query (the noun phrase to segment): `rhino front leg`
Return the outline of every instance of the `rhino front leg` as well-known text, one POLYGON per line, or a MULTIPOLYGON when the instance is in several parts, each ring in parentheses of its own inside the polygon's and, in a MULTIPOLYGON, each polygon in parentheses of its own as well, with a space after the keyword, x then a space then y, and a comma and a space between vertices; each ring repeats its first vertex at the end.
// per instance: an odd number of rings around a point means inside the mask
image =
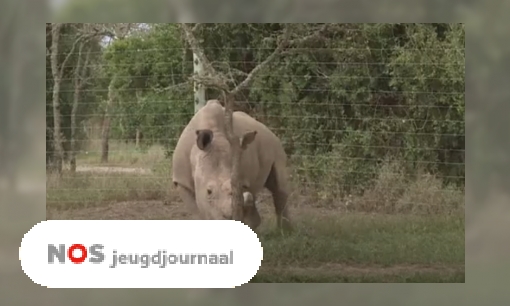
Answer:
POLYGON ((175 183, 176 188, 180 197, 189 213, 191 214, 193 219, 202 219, 202 218, 199 212, 196 202, 194 192, 182 186, 177 183, 175 183))

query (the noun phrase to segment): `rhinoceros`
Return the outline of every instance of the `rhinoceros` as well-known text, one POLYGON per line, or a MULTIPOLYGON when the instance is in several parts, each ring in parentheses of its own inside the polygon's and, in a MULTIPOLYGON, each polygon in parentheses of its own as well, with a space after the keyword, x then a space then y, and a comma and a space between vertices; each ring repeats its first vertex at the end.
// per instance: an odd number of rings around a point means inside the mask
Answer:
MULTIPOLYGON (((218 100, 209 100, 204 107, 197 111, 181 134, 174 151, 172 161, 172 179, 181 199, 190 210, 196 219, 228 220, 233 218, 231 180, 231 147, 225 131, 225 109, 218 100)), ((255 205, 257 194, 265 188, 271 192, 275 209, 278 228, 288 230, 292 229, 287 202, 289 191, 289 186, 287 168, 287 157, 280 139, 266 126, 242 111, 234 111, 233 116, 233 124, 234 134, 239 137, 242 150, 239 175, 243 192, 243 222, 249 226, 255 231, 262 221, 255 205)))

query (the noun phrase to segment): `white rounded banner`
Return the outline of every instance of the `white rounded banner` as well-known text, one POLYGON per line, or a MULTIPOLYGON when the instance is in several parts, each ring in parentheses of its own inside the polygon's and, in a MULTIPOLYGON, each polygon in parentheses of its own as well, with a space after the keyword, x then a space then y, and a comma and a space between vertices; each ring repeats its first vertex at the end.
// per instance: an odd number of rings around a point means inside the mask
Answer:
POLYGON ((51 288, 232 288, 249 282, 259 270, 263 256, 262 246, 256 234, 242 222, 230 220, 51 220, 37 223, 22 239, 20 251, 20 260, 23 271, 37 284, 51 288))

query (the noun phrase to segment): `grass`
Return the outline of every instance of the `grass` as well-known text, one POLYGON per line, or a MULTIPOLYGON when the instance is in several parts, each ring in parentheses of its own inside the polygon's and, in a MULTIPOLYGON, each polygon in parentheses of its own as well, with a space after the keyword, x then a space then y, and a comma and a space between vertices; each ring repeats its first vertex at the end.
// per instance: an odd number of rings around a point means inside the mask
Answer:
POLYGON ((46 184, 47 188, 47 205, 53 208, 60 209, 92 207, 104 205, 105 203, 137 200, 137 201, 160 200, 166 197, 171 186, 171 172, 168 160, 164 159, 164 148, 160 146, 155 146, 145 150, 137 149, 132 145, 113 142, 110 146, 109 162, 105 164, 100 163, 100 156, 98 150, 83 152, 77 156, 77 165, 86 168, 100 167, 119 168, 123 167, 148 169, 151 173, 118 173, 111 169, 107 172, 93 171, 72 173, 68 171, 63 172, 62 177, 52 174, 47 174, 46 184))
MULTIPOLYGON (((284 235, 276 230, 272 204, 267 197, 260 197, 261 202, 258 206, 264 221, 259 234, 264 250, 264 259, 258 273, 251 281, 255 283, 286 282, 318 283, 337 282, 465 282, 464 263, 464 196, 462 191, 451 187, 444 187, 441 181, 433 176, 425 174, 411 180, 399 175, 398 164, 388 163, 381 168, 372 188, 368 189, 361 195, 346 197, 327 196, 323 189, 295 188, 290 200, 295 231, 284 235)), ((78 155, 78 165, 89 167, 95 166, 142 167, 150 169, 151 173, 139 174, 135 173, 65 172, 61 178, 47 173, 47 214, 49 219, 181 219, 186 217, 179 199, 172 191, 170 161, 164 158, 163 147, 153 147, 143 152, 123 144, 112 144, 109 165, 99 165, 99 156, 91 153, 78 155)))
POLYGON ((311 213, 298 218, 298 229, 289 235, 284 236, 274 230, 272 220, 261 232, 261 239, 264 249, 264 257, 261 269, 251 282, 441 282, 464 282, 464 216, 418 216, 412 215, 354 214, 322 216, 311 213))
POLYGON ((166 194, 165 192, 170 188, 170 179, 162 177, 164 175, 146 175, 123 173, 64 173, 61 178, 54 176, 47 177, 47 205, 53 208, 67 209, 100 206, 111 202, 160 200, 164 198, 166 194))

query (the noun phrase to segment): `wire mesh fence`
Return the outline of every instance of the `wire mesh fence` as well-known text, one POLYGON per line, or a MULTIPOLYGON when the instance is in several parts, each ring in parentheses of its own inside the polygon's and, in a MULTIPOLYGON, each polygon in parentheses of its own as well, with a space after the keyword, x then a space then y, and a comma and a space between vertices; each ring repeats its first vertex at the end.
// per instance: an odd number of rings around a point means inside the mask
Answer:
MULTIPOLYGON (((237 107, 268 126, 281 139, 289 160, 288 166, 292 188, 291 205, 316 209, 330 208, 338 210, 395 213, 450 213, 464 208, 464 30, 461 24, 339 24, 319 38, 287 49, 263 71, 256 76, 252 86, 236 95, 237 107)), ((114 24, 95 32, 94 24, 64 24, 58 43, 52 45, 51 26, 47 25, 47 164, 49 169, 47 183, 47 206, 79 208, 105 202, 168 201, 178 203, 171 186, 171 156, 179 135, 194 113, 193 83, 188 80, 193 74, 193 54, 176 25, 131 25, 130 30, 120 35, 114 24), (55 163, 63 159, 63 175, 54 174, 55 163), (60 142, 62 147, 60 156, 55 142, 60 142)), ((228 77, 231 86, 238 84, 275 49, 275 39, 282 29, 273 24, 245 25, 204 25, 199 34, 204 52, 214 67, 228 77)), ((294 36, 307 35, 310 25, 297 26, 294 36)), ((217 98, 218 92, 210 87, 206 93, 207 98, 217 98)))

